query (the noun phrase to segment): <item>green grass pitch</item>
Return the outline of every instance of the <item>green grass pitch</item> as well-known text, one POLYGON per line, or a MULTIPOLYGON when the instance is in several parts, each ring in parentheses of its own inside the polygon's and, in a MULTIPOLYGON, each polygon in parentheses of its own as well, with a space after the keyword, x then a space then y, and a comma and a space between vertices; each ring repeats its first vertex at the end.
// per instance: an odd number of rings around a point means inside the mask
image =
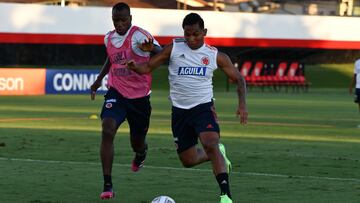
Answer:
MULTIPOLYGON (((226 145, 229 157, 233 163, 233 172, 230 177, 231 188, 235 203, 299 203, 360 202, 360 130, 356 127, 360 122, 360 115, 346 90, 312 89, 307 93, 264 93, 253 91, 248 94, 249 124, 242 127, 235 116, 236 102, 236 95, 233 91, 228 93, 220 91, 215 92, 216 106, 221 125, 221 140, 226 145)), ((1 96, 0 101, 0 203, 75 203, 103 202, 98 198, 102 188, 101 167, 99 163, 100 121, 88 119, 91 114, 99 114, 103 99, 99 94, 93 103, 87 95, 49 95, 45 96, 1 96)), ((152 99, 153 110, 150 130, 148 135, 149 153, 143 169, 137 173, 130 172, 130 163, 134 155, 130 148, 127 123, 121 126, 115 141, 115 157, 113 171, 114 188, 117 194, 117 199, 105 202, 131 203, 149 203, 157 195, 167 195, 175 199, 176 203, 213 203, 218 202, 219 189, 211 171, 209 162, 189 170, 183 168, 178 159, 172 139, 170 124, 170 107, 166 90, 153 90, 152 99)))

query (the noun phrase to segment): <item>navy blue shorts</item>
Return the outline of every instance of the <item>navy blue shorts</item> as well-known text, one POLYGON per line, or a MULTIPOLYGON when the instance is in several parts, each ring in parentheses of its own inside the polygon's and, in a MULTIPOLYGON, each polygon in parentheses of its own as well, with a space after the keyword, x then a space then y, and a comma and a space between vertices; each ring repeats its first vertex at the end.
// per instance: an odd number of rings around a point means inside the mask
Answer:
POLYGON ((355 103, 359 103, 360 105, 360 88, 356 88, 355 92, 355 96, 354 101, 355 103))
POLYGON ((172 106, 172 130, 175 143, 177 147, 177 152, 180 153, 190 148, 198 143, 198 137, 201 132, 212 131, 219 133, 220 131, 214 106, 212 102, 201 104, 190 109, 183 109, 172 106))
POLYGON ((130 128, 130 135, 135 137, 139 136, 143 137, 146 136, 149 126, 150 117, 151 113, 150 96, 134 99, 129 99, 124 97, 114 89, 111 87, 105 95, 105 101, 103 105, 101 115, 101 119, 108 118, 113 118, 116 122, 118 127, 123 123, 126 118, 130 128))

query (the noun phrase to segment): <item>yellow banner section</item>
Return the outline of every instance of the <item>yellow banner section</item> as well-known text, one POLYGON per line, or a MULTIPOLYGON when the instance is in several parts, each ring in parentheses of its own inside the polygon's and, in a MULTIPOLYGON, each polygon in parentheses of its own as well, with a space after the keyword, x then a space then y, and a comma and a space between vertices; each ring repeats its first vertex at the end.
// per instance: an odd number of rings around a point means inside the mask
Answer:
POLYGON ((44 95, 45 93, 46 70, 43 68, 39 69, 31 68, 0 68, 0 95, 44 95))

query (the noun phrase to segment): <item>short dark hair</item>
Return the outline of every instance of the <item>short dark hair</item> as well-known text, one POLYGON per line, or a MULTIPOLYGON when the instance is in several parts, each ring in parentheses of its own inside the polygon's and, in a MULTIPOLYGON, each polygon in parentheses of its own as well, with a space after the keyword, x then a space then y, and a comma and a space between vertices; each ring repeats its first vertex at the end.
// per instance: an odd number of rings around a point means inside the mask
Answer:
POLYGON ((193 25, 198 23, 201 29, 204 29, 204 22, 200 15, 196 13, 191 13, 187 15, 186 15, 183 21, 182 25, 183 29, 186 25, 193 25))
POLYGON ((127 10, 130 16, 130 7, 128 6, 129 5, 123 2, 118 2, 120 3, 115 4, 112 9, 113 11, 117 10, 115 11, 127 10))

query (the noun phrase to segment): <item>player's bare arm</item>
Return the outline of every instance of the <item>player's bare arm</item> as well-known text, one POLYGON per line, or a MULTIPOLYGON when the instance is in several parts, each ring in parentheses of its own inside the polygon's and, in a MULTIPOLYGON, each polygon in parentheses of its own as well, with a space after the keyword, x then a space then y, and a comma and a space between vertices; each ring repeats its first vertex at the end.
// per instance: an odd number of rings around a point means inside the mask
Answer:
POLYGON ((172 48, 172 44, 171 44, 169 45, 168 45, 157 54, 152 57, 148 63, 138 64, 137 64, 132 60, 127 63, 128 68, 140 74, 144 74, 149 73, 151 72, 162 64, 168 61, 170 57, 172 48))
POLYGON ((238 100, 239 100, 238 109, 236 113, 240 117, 240 121, 242 124, 246 124, 248 115, 246 104, 246 83, 244 78, 236 68, 235 68, 230 59, 227 55, 221 52, 218 52, 217 61, 218 67, 223 70, 226 75, 228 76, 231 81, 235 82, 237 86, 238 100))
POLYGON ((110 69, 110 62, 108 57, 107 57, 101 70, 97 78, 91 86, 90 88, 91 90, 91 100, 94 100, 95 98, 96 93, 97 89, 101 86, 103 78, 107 75, 110 69))

